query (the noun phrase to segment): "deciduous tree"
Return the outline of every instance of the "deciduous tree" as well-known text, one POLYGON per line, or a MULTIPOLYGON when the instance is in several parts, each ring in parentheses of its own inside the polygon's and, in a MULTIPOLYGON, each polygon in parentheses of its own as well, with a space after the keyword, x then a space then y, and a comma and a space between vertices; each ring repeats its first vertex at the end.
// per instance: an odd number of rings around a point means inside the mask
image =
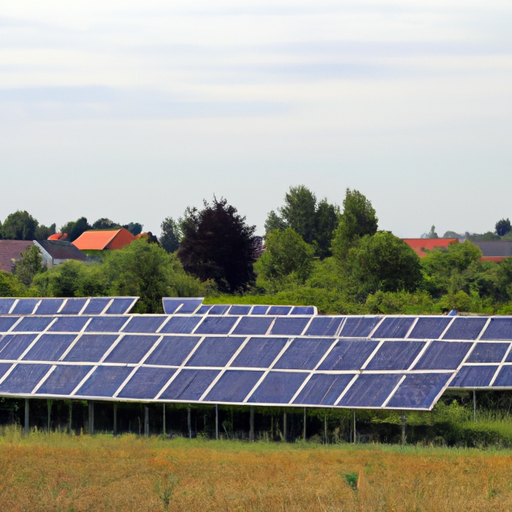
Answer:
POLYGON ((20 254, 20 259, 14 262, 12 271, 23 284, 30 285, 37 274, 44 272, 46 268, 43 264, 43 257, 38 247, 31 245, 25 251, 20 254))
POLYGON ((38 226, 38 221, 27 212, 18 210, 17 212, 8 215, 2 226, 2 235, 4 239, 25 240, 34 240, 37 226, 38 226))

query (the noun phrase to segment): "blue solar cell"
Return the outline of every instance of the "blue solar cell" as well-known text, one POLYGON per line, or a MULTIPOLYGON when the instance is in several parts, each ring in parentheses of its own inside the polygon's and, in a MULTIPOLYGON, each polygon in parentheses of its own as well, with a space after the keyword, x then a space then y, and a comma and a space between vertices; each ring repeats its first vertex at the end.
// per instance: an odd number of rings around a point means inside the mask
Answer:
POLYGON ((92 366, 64 365, 58 365, 45 382, 40 387, 35 394, 64 395, 69 396, 87 374, 92 368, 92 366))
POLYGON ((196 328, 195 334, 223 334, 225 335, 229 333, 237 321, 238 317, 231 316, 225 317, 220 317, 214 316, 212 317, 205 317, 202 323, 196 328))
POLYGON ((32 314, 34 310, 40 299, 28 299, 24 298, 19 300, 11 314, 23 315, 32 314))
POLYGON ((208 313, 212 307, 212 305, 202 305, 195 313, 195 314, 200 315, 204 315, 208 313))
POLYGON ((75 395, 76 396, 108 397, 112 397, 117 390, 133 370, 133 368, 121 366, 99 366, 79 389, 75 395))
POLYGON ((7 371, 12 367, 12 364, 8 363, 0 363, 0 378, 4 376, 7 371))
POLYGON ((63 307, 58 314, 75 315, 79 314, 84 307, 88 299, 84 298, 69 298, 63 307))
POLYGON ((223 304, 225 305, 216 305, 212 306, 208 313, 208 314, 215 315, 222 315, 226 314, 230 307, 230 305, 223 304))
POLYGON ((14 324, 18 321, 19 317, 0 317, 0 332, 5 332, 9 331, 14 324))
POLYGON ((131 309, 135 301, 135 298, 122 298, 116 297, 108 308, 104 314, 113 315, 123 314, 127 314, 131 309))
POLYGON ((167 368, 156 368, 141 367, 137 371, 130 379, 117 396, 123 398, 142 399, 154 399, 176 371, 175 369, 167 368))
POLYGON ((296 404, 319 405, 333 405, 339 397, 353 377, 353 375, 347 374, 335 375, 317 374, 312 377, 301 391, 293 403, 296 404))
POLYGON ((286 338, 263 338, 258 337, 250 339, 231 365, 231 367, 247 367, 252 368, 256 367, 265 368, 269 367, 286 344, 287 340, 286 338))
POLYGON ((339 340, 319 367, 318 370, 359 370, 378 345, 377 340, 339 340))
POLYGON ((117 339, 118 335, 93 335, 83 334, 78 340, 69 353, 65 356, 64 360, 72 362, 99 362, 105 353, 117 339))
POLYGON ((430 374, 427 373, 423 374, 408 374, 386 406, 389 407, 404 409, 430 409, 433 405, 437 397, 442 391, 451 377, 451 373, 444 373, 430 374))
POLYGON ((158 336, 154 336, 148 335, 144 336, 140 335, 125 335, 119 342, 106 358, 104 362, 115 363, 136 364, 140 362, 140 361, 159 338, 158 336))
POLYGON ((270 315, 287 315, 291 312, 292 308, 291 306, 270 306, 268 313, 270 315))
POLYGON ((0 314, 3 315, 9 314, 10 310, 16 299, 6 298, 0 298, 0 314))
POLYGON ((245 339, 240 337, 238 338, 234 337, 222 338, 205 338, 201 344, 196 350, 186 364, 188 366, 210 367, 211 366, 225 366, 245 339))
POLYGON ((220 370, 182 370, 159 398, 162 400, 182 400, 186 401, 190 400, 194 401, 199 399, 217 376, 220 370))
POLYGON ((409 368, 415 359, 424 347, 426 342, 392 341, 385 341, 369 363, 366 369, 371 370, 403 370, 409 368))
POLYGON ((450 318, 444 317, 441 318, 437 317, 428 318, 420 317, 409 336, 409 339, 438 339, 447 327, 451 320, 450 318))
POLYGON ((296 317, 294 318, 281 318, 277 317, 275 322, 271 329, 270 334, 275 335, 283 335, 292 336, 301 335, 310 320, 309 318, 296 317))
POLYGON ((180 316, 175 316, 170 319, 161 329, 160 333, 173 334, 190 334, 195 328, 199 322, 203 318, 198 316, 194 317, 180 316))
POLYGON ((341 332, 341 336, 346 337, 368 337, 371 332, 375 327, 381 320, 381 317, 347 317, 347 318, 341 332))
POLYGON ((385 318, 383 322, 381 323, 372 336, 372 338, 382 338, 403 339, 407 334, 411 326, 415 319, 410 317, 401 317, 397 318, 385 318))
POLYGON ((18 359, 34 340, 37 335, 35 334, 20 334, 16 335, 7 335, 0 337, 0 359, 7 360, 14 360, 18 359))
POLYGON ((18 364, 8 376, 0 386, 0 393, 27 394, 31 392, 51 368, 51 365, 41 364, 18 364))
POLYGON ((156 333, 159 328, 167 318, 167 316, 158 316, 133 316, 128 324, 124 327, 123 332, 140 333, 156 333))
POLYGON ((36 309, 35 314, 42 315, 52 315, 57 314, 59 310, 65 299, 59 298, 44 298, 36 309))
POLYGON ((511 345, 508 343, 496 343, 488 342, 486 343, 477 343, 466 361, 467 362, 485 363, 488 362, 501 362, 506 352, 511 345))
POLYGON ((76 336, 75 334, 68 335, 64 334, 43 334, 37 341, 27 354, 23 358, 24 360, 45 361, 57 361, 68 348, 74 340, 76 336))
POLYGON ((332 344, 334 340, 330 339, 306 338, 296 338, 290 345, 273 367, 277 369, 313 369, 318 363, 332 344))
POLYGON ((481 339, 486 340, 512 340, 512 318, 492 318, 490 322, 485 331, 481 337, 481 339))
POLYGON ((307 315, 311 316, 316 314, 316 308, 313 306, 294 306, 290 314, 293 315, 307 315))
POLYGON ((163 298, 163 309, 166 314, 174 314, 176 311, 180 314, 190 314, 195 312, 202 304, 203 298, 163 298))
POLYGON ((145 364, 180 366, 200 339, 199 337, 181 336, 165 336, 145 362, 145 364))
POLYGON ((68 317, 62 316, 64 317, 58 317, 56 321, 50 326, 48 330, 54 332, 80 332, 90 318, 84 316, 68 317))
POLYGON ((433 341, 422 356, 414 368, 416 370, 434 370, 457 369, 465 357, 472 346, 472 343, 460 342, 462 343, 455 342, 433 341))
POLYGON ((449 386, 451 388, 465 388, 488 387, 498 367, 499 366, 463 366, 459 371, 455 378, 451 382, 449 386))
POLYGON ((508 365, 504 365, 499 372, 493 384, 493 387, 512 387, 512 366, 508 365))
POLYGON ((344 396, 338 405, 346 407, 379 408, 384 403, 400 380, 402 376, 398 374, 362 374, 357 379, 344 396))
POLYGON ((248 315, 252 306, 248 305, 232 305, 228 313, 231 315, 238 315, 236 316, 248 315))
POLYGON ((280 404, 289 403, 308 375, 308 373, 296 372, 278 372, 270 371, 251 396, 248 401, 252 403, 271 403, 280 404))
POLYGON ((246 317, 242 317, 240 321, 233 332, 233 334, 240 335, 262 335, 266 334, 274 318, 275 317, 256 318, 246 317))
POLYGON ((125 316, 111 317, 100 316, 98 317, 93 317, 90 323, 86 326, 85 332, 105 332, 118 333, 122 328, 129 318, 130 317, 125 316))
POLYGON ((345 317, 325 317, 315 317, 308 328, 306 334, 308 336, 335 336, 339 335, 339 329, 345 317))
POLYGON ((40 332, 44 331, 53 320, 53 318, 49 317, 24 317, 21 321, 13 330, 13 332, 40 332))
POLYGON ((83 314, 94 315, 101 315, 111 300, 111 297, 93 297, 95 298, 90 298, 88 304, 84 310, 83 314))
POLYGON ((222 376, 203 401, 220 402, 242 402, 249 393, 254 387, 264 372, 258 371, 253 371, 227 370, 222 376))
POLYGON ((251 313, 253 315, 266 315, 269 308, 269 306, 263 305, 255 305, 252 310, 251 313))
POLYGON ((476 340, 478 336, 485 325, 487 320, 484 318, 468 318, 456 317, 443 338, 444 339, 476 340))

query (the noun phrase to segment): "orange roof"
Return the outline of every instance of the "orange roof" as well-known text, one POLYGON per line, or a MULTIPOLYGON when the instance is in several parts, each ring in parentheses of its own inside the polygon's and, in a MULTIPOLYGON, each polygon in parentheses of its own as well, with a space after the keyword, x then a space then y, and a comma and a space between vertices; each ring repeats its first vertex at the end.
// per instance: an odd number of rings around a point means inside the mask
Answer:
POLYGON ((57 233, 50 235, 48 238, 48 240, 66 240, 68 236, 67 233, 57 233))
POLYGON ((457 243, 460 241, 456 238, 445 239, 441 238, 410 238, 406 239, 401 239, 406 243, 413 249, 420 258, 427 255, 427 251, 431 251, 435 248, 446 248, 452 243, 457 243))
POLYGON ((127 229, 123 228, 117 230, 100 230, 96 231, 92 230, 85 232, 72 243, 80 250, 108 250, 119 249, 131 243, 135 238, 127 229))

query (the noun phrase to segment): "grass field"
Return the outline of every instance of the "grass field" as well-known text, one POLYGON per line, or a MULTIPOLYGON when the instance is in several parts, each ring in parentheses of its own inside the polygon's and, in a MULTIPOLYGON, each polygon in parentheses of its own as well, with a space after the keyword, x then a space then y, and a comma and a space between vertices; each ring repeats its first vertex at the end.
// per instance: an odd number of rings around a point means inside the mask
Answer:
POLYGON ((512 452, 380 446, 376 445, 329 445, 262 443, 246 443, 223 441, 141 439, 131 435, 114 438, 108 435, 88 436, 36 433, 24 438, 18 430, 10 428, 0 436, 0 511, 96 511, 107 510, 136 511, 371 511, 512 511, 512 452))

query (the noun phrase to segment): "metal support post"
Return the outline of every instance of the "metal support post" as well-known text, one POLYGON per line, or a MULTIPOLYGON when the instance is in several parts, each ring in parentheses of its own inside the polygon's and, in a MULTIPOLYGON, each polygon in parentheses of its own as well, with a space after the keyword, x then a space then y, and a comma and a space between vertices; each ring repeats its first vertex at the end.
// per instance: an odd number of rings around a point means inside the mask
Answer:
POLYGON ((475 424, 477 422, 476 409, 476 390, 473 390, 473 410, 474 420, 475 424))
POLYGON ((401 419, 402 429, 402 433, 401 440, 402 446, 405 446, 406 442, 406 415, 404 414, 402 414, 401 419))
POLYGON ((72 431, 72 420, 73 418, 72 413, 72 409, 73 403, 74 402, 70 401, 68 407, 68 433, 70 434, 72 431))
POLYGON ((116 436, 117 436, 118 430, 117 419, 118 403, 116 402, 114 402, 113 409, 113 435, 116 436))
POLYGON ((306 426, 307 416, 307 412, 306 408, 304 408, 304 412, 303 427, 303 440, 306 441, 306 426))
POLYGON ((285 411, 283 414, 283 441, 286 442, 287 442, 287 414, 285 411))
POLYGON ((51 413, 52 401, 49 399, 47 399, 47 429, 48 433, 50 432, 51 424, 51 413))
POLYGON ((93 435, 94 433, 94 402, 89 400, 88 405, 88 431, 89 435, 93 435))
POLYGON ((215 407, 215 434, 216 440, 219 440, 219 411, 218 404, 216 404, 215 407))
POLYGON ((163 407, 163 416, 162 433, 164 438, 165 438, 167 434, 166 433, 166 405, 164 402, 163 407))
POLYGON ((354 410, 353 413, 353 444, 356 444, 357 440, 356 425, 356 414, 354 410))
POLYGON ((192 437, 192 433, 191 414, 191 407, 189 404, 187 407, 187 417, 188 435, 189 439, 193 438, 192 437))
POLYGON ((327 411, 324 411, 324 436, 325 444, 328 444, 327 429, 327 411))
POLYGON ((29 399, 26 398, 25 401, 25 408, 24 427, 24 433, 28 435, 30 431, 29 422, 29 399))
POLYGON ((146 406, 144 408, 144 435, 145 437, 149 437, 149 408, 150 407, 146 406))
POLYGON ((250 424, 249 439, 250 441, 254 441, 255 440, 254 423, 254 408, 252 405, 250 408, 250 424))

